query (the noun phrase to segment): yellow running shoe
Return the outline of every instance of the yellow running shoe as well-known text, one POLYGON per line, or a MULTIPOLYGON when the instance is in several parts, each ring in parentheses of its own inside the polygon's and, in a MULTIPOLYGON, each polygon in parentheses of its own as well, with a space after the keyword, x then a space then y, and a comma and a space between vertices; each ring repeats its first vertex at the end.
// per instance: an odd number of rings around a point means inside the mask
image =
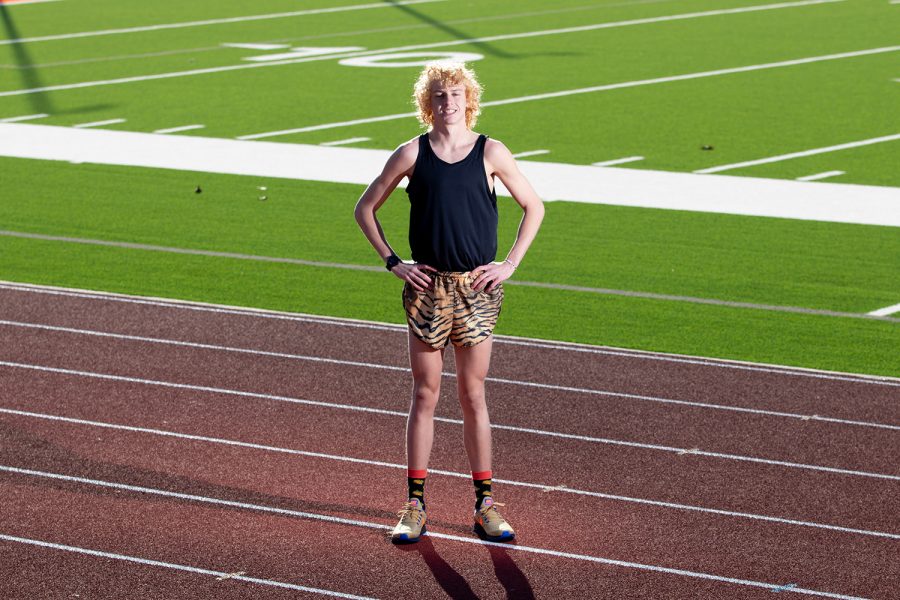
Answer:
POLYGON ((398 513, 399 521, 393 530, 391 536, 392 543, 411 543, 418 542, 422 534, 426 533, 425 522, 426 524, 426 514, 420 499, 414 498, 410 498, 409 500, 398 513))
POLYGON ((499 512, 496 507, 505 505, 501 503, 495 503, 491 497, 487 497, 482 500, 481 507, 475 511, 474 515, 475 523, 475 532, 484 539, 492 541, 509 541, 515 538, 515 533, 513 529, 499 512))

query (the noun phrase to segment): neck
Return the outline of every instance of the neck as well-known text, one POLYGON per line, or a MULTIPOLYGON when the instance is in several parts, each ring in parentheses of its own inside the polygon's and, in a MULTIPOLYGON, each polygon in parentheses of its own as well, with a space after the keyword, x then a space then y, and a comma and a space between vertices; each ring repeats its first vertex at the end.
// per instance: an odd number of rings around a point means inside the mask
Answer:
POLYGON ((462 123, 450 125, 435 120, 429 133, 430 137, 438 139, 451 140, 458 140, 466 138, 470 134, 470 130, 462 123))

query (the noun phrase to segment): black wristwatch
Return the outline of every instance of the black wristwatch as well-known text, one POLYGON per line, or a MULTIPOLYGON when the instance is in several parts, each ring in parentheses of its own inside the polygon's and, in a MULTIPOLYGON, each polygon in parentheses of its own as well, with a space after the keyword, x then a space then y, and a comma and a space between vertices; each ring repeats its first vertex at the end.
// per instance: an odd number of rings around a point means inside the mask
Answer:
POLYGON ((385 268, 390 271, 397 265, 402 262, 400 258, 395 254, 393 254, 386 258, 386 263, 385 268))

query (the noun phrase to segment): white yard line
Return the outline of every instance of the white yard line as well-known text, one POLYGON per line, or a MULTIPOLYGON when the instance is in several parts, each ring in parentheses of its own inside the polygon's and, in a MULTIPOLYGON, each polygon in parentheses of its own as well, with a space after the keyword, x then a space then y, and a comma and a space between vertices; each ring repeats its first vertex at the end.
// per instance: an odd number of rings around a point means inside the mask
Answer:
POLYGON ((633 157, 628 157, 616 159, 605 161, 600 162, 592 163, 592 166, 611 166, 644 160, 644 156, 631 156, 633 157))
POLYGON ((38 114, 26 115, 21 116, 11 117, 0 119, 0 123, 14 123, 19 122, 39 119, 48 117, 49 115, 45 113, 38 114))
MULTIPOLYGON (((520 168, 543 199, 747 215, 891 226, 900 226, 900 189, 888 187, 697 174, 531 161, 521 161, 520 168)), ((0 156, 135 166, 368 185, 379 173, 392 151, 357 148, 241 141, 197 136, 171 136, 125 131, 83 129, 25 124, 0 124, 0 156)), ((505 187, 498 182, 497 195, 510 196, 505 187)))
MULTIPOLYGON (((558 439, 625 447, 679 454, 689 454, 697 456, 819 472, 840 475, 896 481, 900 481, 900 475, 889 474, 763 458, 759 457, 707 451, 696 448, 682 448, 561 432, 494 423, 489 426, 494 429, 558 439)), ((6 361, 0 361, 0 366, 71 376, 159 387, 250 398, 339 410, 396 417, 407 419, 408 412, 383 409, 365 406, 313 400, 272 394, 267 394, 207 386, 202 386, 93 372, 6 361)), ((463 426, 463 420, 444 417, 433 417, 436 422, 463 426)))
POLYGON ((777 162, 792 159, 859 147, 886 142, 900 140, 900 133, 890 135, 818 148, 754 160, 702 169, 694 171, 694 173, 703 174, 710 174, 744 167, 777 162))
POLYGON ((797 181, 815 181, 845 174, 845 171, 834 170, 836 171, 831 171, 823 172, 801 177, 796 178, 797 181))
POLYGON ((867 314, 873 316, 888 316, 900 312, 900 304, 897 304, 890 306, 873 311, 867 314))
POLYGON ((194 124, 192 125, 188 125, 175 127, 156 130, 152 133, 157 134, 163 134, 174 133, 193 130, 203 129, 206 125, 198 124, 194 124))
POLYGON ((126 122, 126 119, 122 118, 115 118, 117 119, 112 119, 100 121, 77 124, 72 127, 78 129, 82 129, 98 127, 102 127, 107 125, 120 124, 126 122))
POLYGON ((520 152, 511 155, 515 158, 521 158, 533 156, 549 154, 551 150, 541 149, 536 150, 520 152))
MULTIPOLYGON (((331 13, 370 9, 391 8, 392 4, 379 2, 374 3, 341 7, 312 9, 289 12, 265 14, 187 22, 154 25, 62 34, 4 40, 0 40, 0 45, 30 43, 132 33, 183 28, 276 19, 331 13)), ((391 3, 397 5, 410 5, 445 1, 443 0, 398 0, 391 3)))
POLYGON ((144 565, 158 567, 204 575, 230 579, 273 587, 355 600, 376 600, 375 598, 342 593, 334 591, 298 585, 284 582, 213 570, 185 565, 86 548, 9 535, 0 533, 0 541, 12 542, 87 555, 102 558, 122 561, 144 565))
POLYGON ((326 142, 322 142, 318 145, 329 147, 352 144, 360 142, 370 141, 371 138, 367 137, 356 137, 352 138, 326 142))
MULTIPOLYGON (((683 400, 622 392, 565 386, 501 378, 490 376, 484 380, 491 383, 581 394, 686 407, 696 409, 710 409, 775 417, 781 417, 804 421, 824 422, 842 425, 859 426, 900 431, 900 426, 875 422, 842 419, 815 414, 804 414, 683 400)), ((410 368, 361 361, 357 361, 226 346, 161 338, 157 338, 35 323, 0 320, 0 326, 13 327, 113 339, 148 343, 265 357, 269 357, 390 371, 409 372, 410 368)), ((455 378, 457 374, 450 372, 442 372, 442 377, 455 378)))
MULTIPOLYGON (((18 292, 86 299, 104 302, 113 302, 219 314, 304 323, 313 323, 345 327, 370 329, 403 335, 408 332, 405 325, 341 317, 334 317, 184 300, 132 295, 119 293, 6 281, 0 280, 0 288, 18 292)), ((855 383, 900 387, 900 378, 822 370, 799 367, 678 354, 670 354, 633 349, 626 349, 571 342, 546 340, 497 334, 495 343, 611 356, 741 370, 855 383)))
POLYGON ((253 68, 260 68, 302 63, 311 61, 339 59, 429 48, 442 48, 476 43, 585 32, 607 28, 627 26, 731 14, 796 7, 846 1, 844 0, 806 0, 802 2, 785 3, 683 14, 624 21, 612 22, 558 29, 534 31, 403 46, 364 51, 269 62, 250 63, 140 76, 77 83, 0 92, 0 97, 110 85, 138 82, 232 71, 253 68))
MULTIPOLYGON (((837 60, 900 51, 900 45, 878 48, 775 62, 662 77, 650 79, 638 80, 522 96, 480 103, 482 107, 500 106, 519 103, 566 97, 576 95, 696 79, 776 68, 788 67, 824 61, 837 60)), ((238 140, 254 140, 299 133, 414 117, 416 112, 408 112, 330 123, 238 136, 238 140)), ((718 167, 696 171, 696 173, 710 173, 735 166, 729 165, 724 167, 718 167)))
POLYGON ((250 43, 222 43, 222 47, 254 50, 267 51, 279 49, 286 49, 291 47, 287 44, 250 43))

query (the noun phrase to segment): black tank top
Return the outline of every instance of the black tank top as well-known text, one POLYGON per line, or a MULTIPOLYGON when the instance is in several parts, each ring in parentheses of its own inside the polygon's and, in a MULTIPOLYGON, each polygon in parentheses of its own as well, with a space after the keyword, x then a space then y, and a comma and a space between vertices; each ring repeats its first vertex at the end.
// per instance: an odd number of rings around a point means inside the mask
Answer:
POLYGON ((431 147, 426 133, 419 137, 419 148, 413 174, 406 189, 411 204, 409 234, 411 254, 414 261, 432 266, 440 271, 468 271, 493 261, 496 257, 498 216, 496 193, 489 187, 484 165, 484 151, 487 135, 480 135, 470 153, 460 161, 452 164, 439 159, 431 147))

